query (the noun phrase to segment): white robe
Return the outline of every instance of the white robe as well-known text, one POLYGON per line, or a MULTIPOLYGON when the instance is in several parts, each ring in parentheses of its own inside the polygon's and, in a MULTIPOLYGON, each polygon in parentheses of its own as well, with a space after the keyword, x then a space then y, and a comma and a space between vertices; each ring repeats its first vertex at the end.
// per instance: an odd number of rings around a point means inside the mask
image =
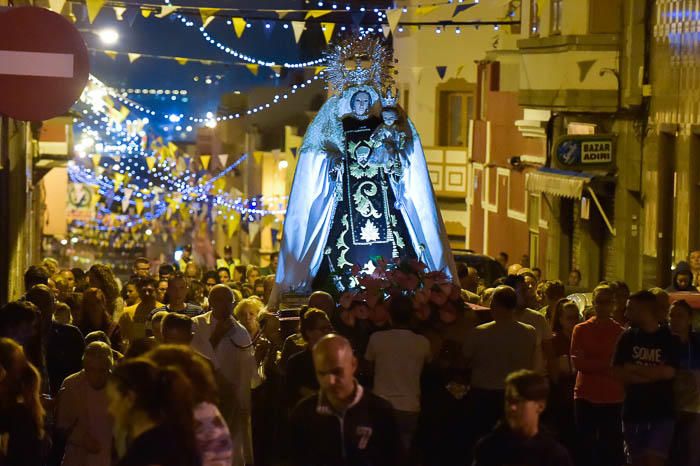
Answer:
MULTIPOLYGON (((282 293, 291 293, 305 294, 311 292, 311 284, 321 265, 332 222, 335 203, 336 182, 330 175, 330 158, 326 156, 332 148, 345 153, 345 141, 342 124, 342 117, 351 113, 350 97, 361 89, 369 92, 374 103, 379 99, 377 91, 368 86, 356 86, 328 99, 308 128, 298 155, 298 159, 286 213, 275 286, 269 303, 273 306, 277 304, 282 293)), ((403 206, 400 210, 410 235, 413 247, 420 260, 431 270, 444 272, 456 280, 456 271, 442 217, 436 206, 435 197, 420 139, 410 119, 409 126, 412 133, 413 149, 408 155, 409 164, 404 168, 402 180, 405 189, 401 190, 392 182, 393 193, 403 206)))

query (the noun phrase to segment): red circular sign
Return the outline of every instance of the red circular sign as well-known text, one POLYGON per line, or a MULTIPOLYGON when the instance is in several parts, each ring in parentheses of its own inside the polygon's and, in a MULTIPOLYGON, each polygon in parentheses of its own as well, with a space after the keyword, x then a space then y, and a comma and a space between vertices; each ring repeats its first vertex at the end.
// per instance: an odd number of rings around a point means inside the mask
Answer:
POLYGON ((60 15, 46 9, 33 7, 10 8, 0 15, 0 113, 18 120, 39 121, 55 117, 65 113, 78 99, 88 80, 89 64, 87 47, 80 34, 73 24, 60 15))

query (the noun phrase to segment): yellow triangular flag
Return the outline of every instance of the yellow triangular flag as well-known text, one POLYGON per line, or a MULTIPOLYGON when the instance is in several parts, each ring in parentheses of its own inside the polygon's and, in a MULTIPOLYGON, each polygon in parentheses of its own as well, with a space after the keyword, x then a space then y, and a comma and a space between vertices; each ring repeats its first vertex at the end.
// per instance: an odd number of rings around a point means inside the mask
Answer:
POLYGON ((386 10, 387 21, 390 28, 392 32, 395 30, 399 23, 402 13, 402 9, 399 8, 395 9, 390 9, 386 10))
POLYGON ((204 169, 207 170, 208 168, 211 157, 211 155, 200 155, 200 160, 204 169))
POLYGON ((175 155, 178 149, 178 146, 171 141, 168 142, 168 147, 172 154, 175 155))
POLYGON ((291 23, 296 43, 299 43, 300 38, 304 31, 305 27, 305 23, 301 21, 292 21, 291 23))
POLYGON ((389 34, 392 32, 390 26, 386 25, 382 25, 382 31, 385 38, 388 38, 389 34))
POLYGON ((335 26, 335 23, 321 23, 322 27, 322 29, 326 42, 326 43, 330 43, 335 26))
POLYGON ((87 8, 89 22, 92 23, 102 8, 106 0, 86 0, 86 4, 87 8))
POLYGON ((114 13, 115 11, 116 19, 119 21, 123 21, 123 15, 126 11, 126 7, 121 7, 115 6, 114 8, 113 6, 114 13))
POLYGON ((456 77, 460 77, 462 72, 464 68, 464 65, 460 65, 457 69, 456 77))
POLYGON ((279 19, 283 19, 286 15, 293 11, 294 10, 276 10, 275 12, 278 16, 279 19))
POLYGON ((257 64, 245 64, 246 68, 254 75, 256 76, 258 75, 259 65, 257 64))
POLYGON ((118 52, 117 51, 105 50, 104 53, 108 56, 113 59, 116 59, 116 57, 118 54, 118 52))
POLYGON ((175 57, 174 59, 181 65, 186 65, 188 61, 188 58, 180 57, 175 57))
POLYGON ((137 198, 135 202, 136 209, 137 215, 140 215, 142 212, 144 208, 144 202, 142 198, 137 198))
POLYGON ((59 14, 61 14, 61 13, 66 2, 66 0, 49 0, 50 11, 51 10, 59 14))
POLYGON ((315 67, 314 68, 314 74, 316 75, 323 71, 327 67, 323 66, 317 66, 315 67))
POLYGON ((260 164, 262 160, 262 158, 263 152, 257 151, 255 151, 253 155, 254 155, 254 159, 257 164, 260 164))
POLYGON ((332 11, 330 10, 309 10, 305 16, 305 20, 311 18, 317 18, 328 14, 332 11))
POLYGON ((233 17, 232 20, 233 25, 237 38, 241 38, 242 35, 246 27, 247 22, 244 18, 238 17, 233 17))
POLYGON ((240 221, 240 214, 237 212, 232 212, 228 219, 227 224, 227 235, 230 239, 238 228, 240 221))
POLYGON ((279 75, 281 71, 281 65, 272 65, 270 67, 276 75, 279 75))
POLYGON ((147 157, 146 158, 146 162, 149 169, 149 170, 153 170, 156 161, 154 156, 149 156, 147 157))
POLYGON ((438 6, 423 6, 422 7, 418 7, 415 11, 417 15, 424 15, 428 14, 432 12, 438 8, 438 6))
POLYGON ((153 12, 153 10, 147 7, 142 7, 141 9, 141 13, 144 18, 148 18, 153 12))
POLYGON ((212 65, 213 63, 213 61, 211 60, 199 60, 200 63, 204 65, 212 65))
POLYGON ((175 11, 179 8, 178 6, 168 5, 164 5, 166 6, 161 6, 161 10, 160 13, 156 14, 156 17, 161 18, 163 18, 167 16, 175 11))
POLYGON ((199 10, 203 25, 205 28, 215 19, 215 15, 221 10, 218 8, 200 8, 199 10))
POLYGON ((141 54, 139 53, 127 53, 130 63, 132 63, 134 62, 141 57, 141 54))
POLYGON ((99 154, 93 154, 91 157, 94 167, 98 167, 101 160, 101 155, 99 154))

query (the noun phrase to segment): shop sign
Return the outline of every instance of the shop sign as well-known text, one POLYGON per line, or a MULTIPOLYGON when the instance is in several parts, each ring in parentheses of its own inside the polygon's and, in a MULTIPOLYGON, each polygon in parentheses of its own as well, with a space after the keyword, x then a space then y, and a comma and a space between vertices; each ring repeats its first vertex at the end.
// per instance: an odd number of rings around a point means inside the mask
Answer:
POLYGON ((614 147, 614 137, 611 135, 603 135, 587 136, 577 135, 575 136, 566 136, 559 138, 554 147, 554 158, 559 166, 569 168, 596 165, 605 165, 613 163, 614 147))

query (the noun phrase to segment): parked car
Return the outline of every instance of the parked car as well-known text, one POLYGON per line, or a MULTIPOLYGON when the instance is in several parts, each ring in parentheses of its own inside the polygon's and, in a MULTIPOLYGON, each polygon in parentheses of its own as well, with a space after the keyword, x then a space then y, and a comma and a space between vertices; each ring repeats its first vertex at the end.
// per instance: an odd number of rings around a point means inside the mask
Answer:
POLYGON ((481 279, 483 279, 486 286, 490 286, 492 284, 499 278, 506 276, 506 272, 499 262, 489 256, 476 253, 470 250, 458 249, 453 249, 452 251, 455 262, 459 263, 463 263, 477 270, 481 279))

